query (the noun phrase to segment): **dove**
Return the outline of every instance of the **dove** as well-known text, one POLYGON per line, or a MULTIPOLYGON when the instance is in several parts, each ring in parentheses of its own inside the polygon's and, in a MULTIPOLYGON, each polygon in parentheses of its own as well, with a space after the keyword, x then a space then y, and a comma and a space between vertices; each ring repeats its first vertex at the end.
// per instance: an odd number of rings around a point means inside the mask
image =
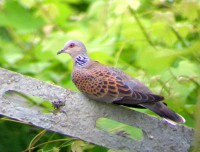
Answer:
POLYGON ((90 99, 100 102, 110 103, 129 107, 136 108, 145 108, 149 109, 161 117, 176 123, 185 123, 185 119, 183 117, 167 107, 165 103, 163 103, 164 97, 156 94, 152 93, 149 88, 142 83, 136 79, 130 76, 121 70, 113 67, 104 65, 98 62, 93 60, 88 56, 87 51, 85 45, 81 41, 77 40, 70 40, 65 44, 63 49, 56 54, 67 53, 72 57, 73 61, 73 71, 71 75, 72 80, 75 85, 84 95, 90 99))

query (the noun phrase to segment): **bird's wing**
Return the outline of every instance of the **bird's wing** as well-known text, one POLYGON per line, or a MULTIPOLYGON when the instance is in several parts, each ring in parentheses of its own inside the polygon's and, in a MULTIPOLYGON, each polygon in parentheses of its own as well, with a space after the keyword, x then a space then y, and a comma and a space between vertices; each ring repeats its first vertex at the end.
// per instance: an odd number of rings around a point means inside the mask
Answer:
POLYGON ((139 104, 143 103, 156 102, 160 101, 164 99, 164 97, 157 95, 153 94, 148 88, 137 80, 132 78, 128 75, 122 71, 118 69, 112 67, 108 67, 108 72, 109 70, 111 74, 109 75, 112 75, 114 82, 111 82, 117 87, 119 96, 120 98, 119 98, 114 101, 113 102, 117 104, 130 105, 128 106, 132 105, 139 104))
POLYGON ((109 70, 113 72, 113 73, 117 75, 122 79, 123 79, 124 82, 132 88, 132 90, 140 92, 147 94, 152 94, 152 93, 148 88, 148 87, 143 84, 136 79, 130 76, 121 70, 113 67, 108 67, 109 70))
POLYGON ((143 90, 145 89, 137 89, 140 88, 145 88, 144 85, 138 85, 138 83, 130 82, 133 80, 129 78, 129 76, 122 72, 114 68, 111 68, 103 65, 97 62, 92 62, 86 68, 79 70, 81 69, 75 69, 73 73, 72 79, 75 84, 80 91, 90 98, 96 100, 110 103, 112 102, 122 104, 127 104, 125 105, 131 104, 133 105, 145 103, 155 102, 159 101, 163 99, 163 97, 156 95, 152 94, 149 90, 149 92, 144 92, 143 90))

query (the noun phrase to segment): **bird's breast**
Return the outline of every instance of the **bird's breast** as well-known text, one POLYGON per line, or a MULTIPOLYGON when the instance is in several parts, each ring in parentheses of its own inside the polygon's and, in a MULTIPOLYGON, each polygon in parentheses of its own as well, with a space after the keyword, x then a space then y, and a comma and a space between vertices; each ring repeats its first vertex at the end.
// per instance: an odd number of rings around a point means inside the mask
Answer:
POLYGON ((92 99, 104 102, 111 102, 115 99, 118 98, 118 94, 119 95, 117 87, 115 85, 114 78, 112 81, 111 74, 111 73, 102 70, 100 71, 97 69, 93 69, 95 70, 75 70, 72 75, 72 80, 73 82, 76 86, 83 94, 92 99))

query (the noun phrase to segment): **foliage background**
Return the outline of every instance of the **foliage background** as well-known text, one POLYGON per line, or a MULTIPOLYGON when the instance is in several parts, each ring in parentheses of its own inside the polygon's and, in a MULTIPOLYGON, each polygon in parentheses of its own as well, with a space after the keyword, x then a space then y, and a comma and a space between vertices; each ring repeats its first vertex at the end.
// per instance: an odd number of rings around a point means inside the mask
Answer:
MULTIPOLYGON (((197 103, 197 99, 200 99, 200 50, 200 2, 197 0, 136 0, 126 0, 122 1, 112 0, 98 0, 96 1, 88 0, 0 0, 0 66, 7 69, 25 74, 44 81, 53 83, 60 85, 69 89, 76 90, 70 79, 70 74, 72 70, 72 62, 69 56, 65 55, 57 56, 56 52, 63 48, 65 42, 71 39, 77 39, 84 42, 91 57, 107 65, 118 67, 130 75, 138 79, 150 87, 153 92, 165 96, 168 106, 185 117, 187 121, 185 125, 191 127, 195 127, 195 110, 197 103)), ((42 133, 37 144, 56 140, 52 145, 46 144, 36 149, 42 151, 49 151, 47 150, 62 151, 107 151, 106 149, 52 133, 44 133, 39 129, 6 120, 1 116, 0 126, 1 130, 0 135, 1 142, 0 149, 4 151, 21 151, 26 149, 37 134, 42 133), (67 140, 64 142, 59 142, 59 140, 67 140)), ((143 112, 153 114, 148 110, 143 110, 143 112)))

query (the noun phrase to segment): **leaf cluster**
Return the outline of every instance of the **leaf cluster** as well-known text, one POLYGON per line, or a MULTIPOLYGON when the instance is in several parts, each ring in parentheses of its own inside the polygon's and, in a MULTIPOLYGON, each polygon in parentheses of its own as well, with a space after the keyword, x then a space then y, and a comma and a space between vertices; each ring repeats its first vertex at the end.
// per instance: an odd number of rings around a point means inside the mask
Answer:
MULTIPOLYGON (((68 89, 77 90, 70 80, 70 74, 72 70, 72 62, 69 56, 56 56, 56 52, 60 50, 64 46, 65 42, 71 39, 77 39, 84 42, 88 50, 89 55, 95 60, 97 60, 104 64, 114 66, 121 69, 130 75, 138 79, 150 87, 153 92, 165 96, 167 105, 187 119, 186 126, 195 127, 195 122, 199 116, 195 117, 195 110, 199 94, 200 82, 200 4, 198 0, 180 0, 176 1, 166 0, 139 0, 130 1, 128 0, 121 1, 113 0, 100 0, 96 1, 88 0, 58 0, 54 1, 50 0, 6 0, 0 2, 0 66, 4 68, 8 69, 68 88, 68 89)), ((24 127, 20 134, 31 132, 31 128, 24 127)), ((75 146, 79 145, 78 150, 83 143, 76 141, 72 150, 78 148, 75 146)), ((102 119, 105 126, 111 124, 112 122, 102 119)), ((9 132, 4 128, 8 124, 1 123, 2 128, 5 132, 9 132)), ((20 146, 15 149, 21 150, 25 142, 20 146)), ((16 135, 16 139, 13 139, 13 143, 20 137, 16 135)), ((94 150, 101 147, 89 147, 94 150)), ((22 140, 27 137, 21 137, 22 140)), ((145 110, 144 112, 151 113, 145 110)))

